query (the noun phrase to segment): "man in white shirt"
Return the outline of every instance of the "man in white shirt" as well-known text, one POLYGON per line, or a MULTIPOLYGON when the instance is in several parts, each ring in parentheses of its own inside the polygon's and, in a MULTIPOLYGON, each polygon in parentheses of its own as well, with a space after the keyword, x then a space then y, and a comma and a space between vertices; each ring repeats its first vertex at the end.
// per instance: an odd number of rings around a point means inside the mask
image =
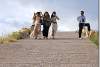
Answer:
POLYGON ((81 39, 82 30, 85 25, 86 19, 86 17, 84 15, 84 11, 81 11, 81 17, 80 15, 77 19, 79 23, 79 38, 81 39))

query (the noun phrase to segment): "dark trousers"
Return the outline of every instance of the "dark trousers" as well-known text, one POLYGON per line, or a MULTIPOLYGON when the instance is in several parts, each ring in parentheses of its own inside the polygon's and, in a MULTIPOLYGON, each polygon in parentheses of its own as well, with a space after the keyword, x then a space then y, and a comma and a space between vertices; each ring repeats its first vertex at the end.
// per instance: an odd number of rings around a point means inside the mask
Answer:
POLYGON ((43 36, 48 37, 48 33, 49 29, 50 26, 47 26, 44 22, 43 27, 43 36))
POLYGON ((88 31, 92 30, 90 28, 90 24, 88 23, 86 23, 83 25, 88 27, 88 31))
POLYGON ((79 23, 79 38, 81 38, 82 30, 84 26, 87 26, 88 27, 88 31, 90 31, 90 24, 88 23, 79 23))

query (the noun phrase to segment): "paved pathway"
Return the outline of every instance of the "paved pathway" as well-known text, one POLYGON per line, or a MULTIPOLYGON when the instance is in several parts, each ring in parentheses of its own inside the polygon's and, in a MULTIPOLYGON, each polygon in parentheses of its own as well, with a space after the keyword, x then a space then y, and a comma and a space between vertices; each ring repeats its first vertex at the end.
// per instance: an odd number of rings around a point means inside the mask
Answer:
POLYGON ((96 48, 95 44, 91 43, 92 42, 87 39, 79 40, 76 33, 67 32, 65 33, 57 33, 56 39, 54 40, 37 40, 29 39, 21 40, 17 42, 10 45, 0 45, 0 67, 98 67, 98 48, 96 48))

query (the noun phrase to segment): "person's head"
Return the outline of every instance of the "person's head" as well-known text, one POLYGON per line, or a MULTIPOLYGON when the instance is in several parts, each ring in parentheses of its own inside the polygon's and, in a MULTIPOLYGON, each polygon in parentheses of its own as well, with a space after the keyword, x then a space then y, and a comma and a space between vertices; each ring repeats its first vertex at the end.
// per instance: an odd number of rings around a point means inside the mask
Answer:
POLYGON ((42 12, 40 12, 41 17, 42 16, 42 12))
POLYGON ((56 15, 56 13, 55 11, 52 13, 55 17, 56 15))
POLYGON ((48 16, 50 14, 46 11, 44 14, 44 16, 48 16))
POLYGON ((42 14, 39 12, 37 12, 36 15, 39 16, 42 14))
POLYGON ((46 11, 44 14, 45 17, 50 17, 49 13, 46 11))
POLYGON ((84 11, 81 11, 81 15, 84 15, 84 11))
POLYGON ((51 16, 51 17, 55 17, 56 16, 56 12, 54 11, 51 16))

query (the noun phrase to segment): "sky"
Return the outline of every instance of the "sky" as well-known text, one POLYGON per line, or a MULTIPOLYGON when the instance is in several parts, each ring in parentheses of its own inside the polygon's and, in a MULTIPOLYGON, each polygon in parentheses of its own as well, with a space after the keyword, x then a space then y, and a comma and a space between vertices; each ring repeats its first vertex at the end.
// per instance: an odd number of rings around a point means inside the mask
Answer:
POLYGON ((24 27, 30 27, 32 24, 32 17, 34 13, 35 12, 40 11, 44 13, 46 11, 48 11, 51 16, 51 14, 54 10, 55 11, 57 12, 57 16, 61 19, 58 22, 58 31, 74 31, 78 30, 78 24, 79 22, 77 21, 77 17, 80 16, 80 12, 81 10, 85 11, 86 21, 88 23, 90 23, 92 29, 94 30, 98 30, 98 0, 0 0, 0 35, 4 35, 10 33, 14 31, 16 31, 24 27))

